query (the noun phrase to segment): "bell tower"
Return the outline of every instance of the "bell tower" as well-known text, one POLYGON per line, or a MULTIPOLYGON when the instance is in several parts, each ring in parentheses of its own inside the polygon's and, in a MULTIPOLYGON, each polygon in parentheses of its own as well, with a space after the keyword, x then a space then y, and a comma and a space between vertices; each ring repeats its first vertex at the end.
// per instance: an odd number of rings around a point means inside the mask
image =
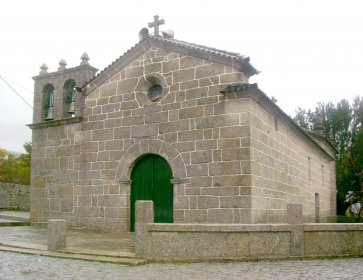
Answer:
POLYGON ((89 57, 87 53, 83 53, 81 57, 81 62, 79 66, 67 69, 67 64, 64 59, 60 60, 58 70, 49 74, 47 65, 43 64, 40 68, 41 70, 38 76, 32 77, 35 82, 34 89, 33 124, 48 122, 75 117, 81 117, 83 113, 82 110, 82 105, 84 101, 84 96, 82 92, 82 88, 86 83, 88 81, 93 78, 98 70, 89 64, 89 57))

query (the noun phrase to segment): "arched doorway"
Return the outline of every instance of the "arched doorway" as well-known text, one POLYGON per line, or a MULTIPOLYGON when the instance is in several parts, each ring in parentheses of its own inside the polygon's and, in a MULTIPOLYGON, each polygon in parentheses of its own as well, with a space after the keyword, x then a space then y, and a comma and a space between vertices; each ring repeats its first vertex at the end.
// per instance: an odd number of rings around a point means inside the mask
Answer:
POLYGON ((172 176, 172 171, 167 161, 160 156, 153 154, 148 154, 139 159, 133 168, 131 175, 131 187, 130 220, 130 230, 134 232, 135 218, 135 202, 138 200, 152 200, 154 203, 154 221, 157 223, 173 223, 173 186, 171 182, 172 176))

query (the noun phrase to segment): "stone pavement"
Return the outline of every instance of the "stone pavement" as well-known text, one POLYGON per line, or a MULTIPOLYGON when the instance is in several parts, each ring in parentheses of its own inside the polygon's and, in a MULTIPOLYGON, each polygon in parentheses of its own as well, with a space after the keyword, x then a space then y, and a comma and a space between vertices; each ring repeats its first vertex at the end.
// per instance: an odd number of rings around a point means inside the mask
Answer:
POLYGON ((210 279, 322 279, 344 279, 361 278, 363 274, 363 258, 320 260, 301 260, 269 261, 230 263, 212 263, 184 264, 175 262, 170 264, 149 264, 139 268, 133 268, 126 266, 113 265, 116 264, 138 265, 147 263, 146 261, 135 258, 134 248, 135 238, 133 233, 123 232, 102 232, 86 230, 67 230, 67 248, 54 252, 47 251, 47 228, 24 226, 16 227, 0 227, 0 279, 88 279, 91 274, 93 279, 210 279), (91 260, 97 262, 87 262, 82 260, 91 260), (101 264, 101 262, 108 262, 108 264, 101 264), (50 256, 59 258, 48 258, 50 256))
POLYGON ((165 264, 149 264, 142 266, 127 266, 108 263, 91 262, 87 261, 51 258, 43 256, 17 254, 8 252, 0 252, 0 279, 4 280, 31 279, 75 279, 80 280, 84 279, 88 280, 93 279, 132 279, 136 280, 141 279, 145 280, 162 279, 192 279, 196 280, 201 279, 206 279, 210 280, 219 279, 266 279, 270 280, 281 279, 362 279, 363 271, 363 258, 306 260, 294 260, 272 261, 217 263, 199 263, 183 264, 179 263, 165 264))
POLYGON ((47 250, 48 235, 46 228, 32 227, 28 226, 12 227, 0 227, 0 251, 16 252, 39 255, 65 258, 89 260, 104 262, 119 263, 131 265, 137 265, 146 263, 145 260, 136 259, 134 251, 134 234, 127 232, 112 232, 108 233, 86 230, 67 230, 67 247, 54 253, 47 250))

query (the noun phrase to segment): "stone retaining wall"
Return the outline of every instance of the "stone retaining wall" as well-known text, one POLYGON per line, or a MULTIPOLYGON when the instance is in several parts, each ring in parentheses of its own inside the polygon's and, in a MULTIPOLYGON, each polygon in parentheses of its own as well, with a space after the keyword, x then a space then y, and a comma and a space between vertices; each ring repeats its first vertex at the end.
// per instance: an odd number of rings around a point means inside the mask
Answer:
POLYGON ((172 260, 251 260, 271 258, 312 257, 363 256, 363 224, 304 224, 304 241, 303 254, 293 254, 291 243, 292 226, 288 224, 272 224, 238 225, 234 224, 226 225, 207 224, 203 225, 189 224, 148 224, 147 229, 145 252, 144 258, 155 261, 172 260))
POLYGON ((29 186, 15 184, 9 183, 0 182, 0 209, 18 209, 26 211, 29 211, 29 186))
POLYGON ((310 223, 302 224, 302 205, 288 205, 288 223, 282 224, 161 224, 153 223, 152 201, 145 202, 137 201, 136 206, 137 223, 135 228, 136 236, 135 252, 138 257, 154 261, 184 260, 188 261, 207 260, 251 260, 277 258, 297 258, 353 256, 363 256, 363 224, 342 224, 330 223, 314 224, 310 223), (146 217, 145 213, 149 213, 146 217))

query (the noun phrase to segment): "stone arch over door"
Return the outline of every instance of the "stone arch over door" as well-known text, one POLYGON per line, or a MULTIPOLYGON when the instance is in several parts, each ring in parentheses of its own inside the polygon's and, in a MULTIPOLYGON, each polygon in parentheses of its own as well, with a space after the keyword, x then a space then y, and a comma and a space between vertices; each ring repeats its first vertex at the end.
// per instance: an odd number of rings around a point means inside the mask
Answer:
POLYGON ((186 169, 184 161, 179 151, 171 145, 160 140, 152 139, 147 139, 135 144, 129 148, 119 161, 116 171, 115 179, 120 185, 120 192, 126 195, 127 207, 128 208, 127 215, 128 225, 130 225, 130 206, 129 202, 131 203, 130 199, 131 191, 131 174, 134 167, 140 158, 146 155, 154 154, 164 158, 171 168, 172 176, 171 182, 174 190, 173 193, 174 198, 173 201, 173 209, 176 210, 175 204, 179 196, 175 190, 189 179, 186 178, 186 169))
POLYGON ((159 155, 165 159, 171 167, 173 176, 173 180, 186 179, 186 169, 184 161, 181 154, 176 148, 169 144, 160 140, 154 139, 146 139, 131 146, 122 157, 119 162, 117 167, 116 174, 116 180, 120 182, 128 182, 130 178, 133 167, 137 160, 142 156, 146 154, 154 154, 159 155))

